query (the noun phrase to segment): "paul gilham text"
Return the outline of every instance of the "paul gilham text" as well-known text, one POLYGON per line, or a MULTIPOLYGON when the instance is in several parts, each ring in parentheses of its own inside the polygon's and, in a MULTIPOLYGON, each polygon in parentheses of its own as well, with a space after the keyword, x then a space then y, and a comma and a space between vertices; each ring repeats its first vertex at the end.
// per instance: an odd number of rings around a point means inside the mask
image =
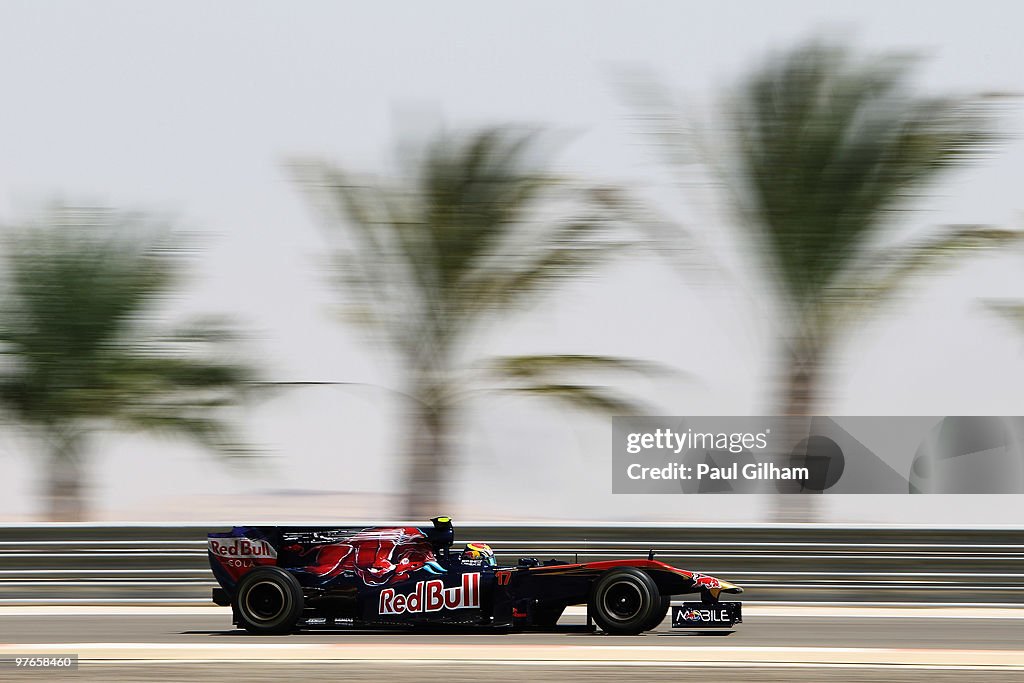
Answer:
POLYGON ((627 469, 627 476, 634 480, 652 479, 694 480, 736 480, 740 479, 764 481, 773 480, 791 480, 806 481, 811 477, 807 467, 780 467, 771 462, 766 463, 749 463, 741 466, 737 463, 718 467, 703 462, 693 466, 680 463, 673 463, 660 467, 646 467, 638 463, 631 464, 627 469))

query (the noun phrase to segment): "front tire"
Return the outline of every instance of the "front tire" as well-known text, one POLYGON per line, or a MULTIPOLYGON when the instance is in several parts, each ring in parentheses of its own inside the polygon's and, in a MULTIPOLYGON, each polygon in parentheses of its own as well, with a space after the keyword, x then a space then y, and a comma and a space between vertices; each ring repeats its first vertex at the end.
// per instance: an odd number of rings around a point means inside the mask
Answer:
POLYGON ((661 624, 667 615, 671 604, 671 596, 662 596, 655 607, 650 614, 648 620, 643 626, 642 630, 646 631, 655 629, 661 624))
POLYGON ((278 567, 266 566, 257 568, 246 574, 238 584, 234 605, 238 618, 238 624, 251 633, 263 635, 277 635, 293 632, 304 607, 302 589, 297 579, 290 573, 278 567))
POLYGON ((635 635, 654 627, 651 622, 656 618, 659 624, 664 615, 660 611, 663 604, 663 600, 653 579, 643 571, 630 567, 621 567, 608 571, 598 579, 593 588, 589 603, 590 610, 595 621, 602 630, 611 635, 635 635))

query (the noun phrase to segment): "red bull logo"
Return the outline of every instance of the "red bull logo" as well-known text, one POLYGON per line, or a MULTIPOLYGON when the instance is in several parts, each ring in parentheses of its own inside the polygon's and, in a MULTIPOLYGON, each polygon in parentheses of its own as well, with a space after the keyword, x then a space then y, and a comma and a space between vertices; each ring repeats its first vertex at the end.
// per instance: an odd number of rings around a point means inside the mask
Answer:
POLYGON ((424 613, 435 612, 445 609, 480 608, 480 573, 462 574, 461 585, 445 588, 442 580, 431 580, 417 582, 413 591, 406 594, 398 594, 394 589, 388 588, 382 590, 379 599, 379 614, 397 615, 411 613, 424 613))
POLYGON ((210 555, 216 558, 221 567, 237 582, 245 572, 257 566, 276 564, 277 551, 270 543, 264 540, 255 540, 242 537, 209 537, 208 542, 208 548, 210 555))
POLYGON ((246 538, 208 538, 209 551, 215 556, 225 558, 247 558, 274 559, 278 556, 276 550, 266 541, 257 541, 246 538))
POLYGON ((693 576, 694 586, 701 589, 706 589, 708 590, 721 588, 721 584, 719 580, 713 577, 699 574, 694 574, 693 576))

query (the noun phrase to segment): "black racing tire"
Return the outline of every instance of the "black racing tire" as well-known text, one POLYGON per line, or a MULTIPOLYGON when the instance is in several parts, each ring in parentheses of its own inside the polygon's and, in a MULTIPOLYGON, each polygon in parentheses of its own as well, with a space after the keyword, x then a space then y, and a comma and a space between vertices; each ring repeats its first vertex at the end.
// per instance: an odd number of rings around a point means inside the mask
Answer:
POLYGON ((649 620, 644 625, 642 630, 646 631, 655 629, 660 625, 667 615, 671 604, 671 596, 661 596, 660 600, 649 616, 649 620))
POLYGON ((643 571, 632 567, 619 567, 606 572, 598 578, 593 587, 589 602, 591 614, 599 627, 605 632, 611 635, 635 635, 651 628, 650 623, 659 612, 662 604, 662 598, 653 579, 643 571))
POLYGON ((239 582, 235 596, 234 605, 239 624, 250 633, 262 635, 279 635, 293 632, 304 608, 303 594, 301 586, 293 574, 275 566, 265 566, 254 569, 246 574, 239 582))

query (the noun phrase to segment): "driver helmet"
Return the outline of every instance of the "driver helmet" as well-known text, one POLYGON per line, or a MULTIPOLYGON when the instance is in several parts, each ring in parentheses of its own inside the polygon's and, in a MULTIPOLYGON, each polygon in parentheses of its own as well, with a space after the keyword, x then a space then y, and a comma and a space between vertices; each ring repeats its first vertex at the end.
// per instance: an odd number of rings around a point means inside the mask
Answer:
POLYGON ((477 564, 491 566, 496 566, 497 562, 493 551, 490 546, 484 543, 473 542, 467 543, 461 555, 461 559, 464 564, 477 564))

